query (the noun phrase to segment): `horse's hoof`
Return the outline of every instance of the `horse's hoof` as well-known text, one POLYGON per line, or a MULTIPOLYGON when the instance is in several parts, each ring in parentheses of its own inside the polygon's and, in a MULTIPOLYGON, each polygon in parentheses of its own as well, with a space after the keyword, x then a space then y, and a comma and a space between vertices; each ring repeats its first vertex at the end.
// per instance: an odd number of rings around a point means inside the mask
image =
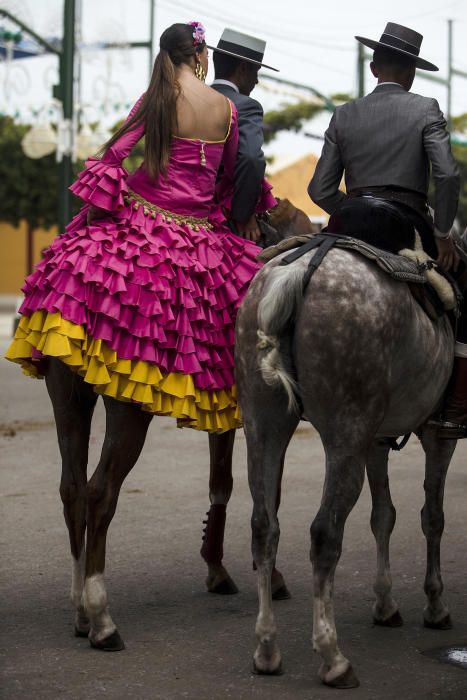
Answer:
POLYGON ((330 680, 322 679, 325 685, 339 689, 347 689, 359 687, 360 683, 351 666, 345 671, 345 672, 338 676, 330 680))
POLYGON ((453 624, 449 613, 437 622, 430 621, 425 619, 423 623, 426 628, 438 630, 448 630, 453 628, 453 624))
POLYGON ((112 652, 115 651, 120 651, 125 649, 125 645, 120 635, 116 629, 110 636, 102 640, 98 641, 92 640, 90 637, 90 643, 92 647, 99 650, 112 652))
POLYGON ((285 584, 283 584, 276 590, 272 592, 272 599, 277 601, 278 600, 284 600, 291 599, 292 596, 291 596, 290 592, 285 584))
POLYGON ((260 668, 257 666, 255 660, 253 660, 252 673, 256 675, 273 675, 278 676, 284 673, 282 665, 282 660, 276 669, 269 670, 260 668))
POLYGON ((74 628, 74 636, 80 638, 87 638, 89 634, 89 629, 87 630, 78 628, 76 625, 74 628))
POLYGON ((374 625, 392 628, 395 628, 403 626, 403 619, 399 611, 397 609, 390 617, 384 620, 373 618, 374 625))
POLYGON ((209 593, 224 595, 231 595, 239 593, 239 590, 232 578, 229 575, 221 580, 214 579, 211 583, 208 579, 207 584, 207 589, 209 593))

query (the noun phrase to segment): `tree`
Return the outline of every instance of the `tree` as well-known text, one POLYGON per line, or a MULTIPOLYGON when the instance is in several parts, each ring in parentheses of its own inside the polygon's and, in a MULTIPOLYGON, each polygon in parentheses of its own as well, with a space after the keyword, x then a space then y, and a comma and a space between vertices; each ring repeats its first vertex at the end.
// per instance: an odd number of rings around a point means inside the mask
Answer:
POLYGON ((453 154, 459 168, 460 172, 461 187, 460 191, 459 202, 457 217, 461 225, 461 231, 467 226, 467 146, 458 145, 454 144, 452 147, 453 154))
POLYGON ((320 103, 302 101, 295 104, 288 105, 280 109, 267 112, 264 116, 264 137, 266 143, 272 141, 280 131, 293 131, 298 132, 302 127, 304 122, 311 119, 323 110, 323 107, 320 103))
POLYGON ((58 177, 54 154, 35 160, 28 158, 23 152, 21 146, 22 139, 30 127, 22 124, 16 124, 9 116, 0 116, 0 220, 16 225, 24 218, 33 229, 39 226, 50 227, 57 223, 57 199, 58 177))
MULTIPOLYGON (((311 101, 300 101, 294 104, 286 105, 280 109, 267 112, 264 116, 264 134, 266 143, 272 141, 280 131, 293 131, 298 132, 303 127, 304 123, 323 111, 328 110, 328 107, 322 102, 314 99, 311 101)), ((353 98, 347 93, 339 93, 331 96, 330 101, 340 103, 348 101, 353 98)))
MULTIPOLYGON (((38 227, 49 228, 57 224, 58 212, 58 168, 53 154, 39 159, 30 159, 22 152, 21 141, 31 126, 18 124, 9 116, 0 116, 0 220, 16 226, 24 219, 27 223, 27 272, 32 272, 33 262, 32 257, 34 229, 38 227)), ((76 170, 82 169, 82 163, 76 163, 76 170)))

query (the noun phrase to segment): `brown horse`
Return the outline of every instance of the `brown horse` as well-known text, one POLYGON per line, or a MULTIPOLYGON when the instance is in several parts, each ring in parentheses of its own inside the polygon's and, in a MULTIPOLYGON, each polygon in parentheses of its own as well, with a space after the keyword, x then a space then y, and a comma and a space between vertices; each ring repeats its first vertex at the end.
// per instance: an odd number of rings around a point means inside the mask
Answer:
MULTIPOLYGON (((232 474, 232 456, 235 434, 234 429, 222 435, 209 435, 210 463, 209 495, 211 504, 206 516, 201 554, 208 566, 206 585, 209 592, 223 594, 233 594, 238 592, 238 588, 222 563, 226 508, 231 496, 233 483, 232 474)), ((261 234, 260 245, 265 248, 291 236, 318 233, 320 229, 313 223, 303 211, 297 208, 287 199, 279 199, 278 204, 260 224, 261 234)), ((274 567, 272 573, 272 595, 275 600, 286 599, 291 597, 280 572, 274 567)), ((277 495, 277 509, 280 502, 280 488, 277 495)))
MULTIPOLYGON (((60 491, 70 542, 72 558, 72 575, 71 598, 76 611, 75 631, 78 636, 89 636, 91 645, 99 649, 116 651, 125 647, 109 612, 104 578, 106 539, 108 529, 116 509, 119 493, 124 480, 135 464, 142 450, 152 415, 141 410, 137 405, 103 396, 106 413, 106 428, 100 460, 91 478, 87 480, 88 448, 91 422, 97 398, 91 386, 59 360, 47 358, 42 369, 53 406, 62 461, 62 473, 60 491)), ((209 495, 211 504, 201 553, 208 566, 207 586, 209 591, 220 593, 234 593, 238 590, 222 563, 224 531, 226 507, 232 492, 232 454, 235 431, 209 436, 210 462, 209 495)), ((295 232, 310 232, 311 224, 305 216, 284 199, 273 214, 269 224, 277 227, 279 238, 289 234, 291 222, 295 232)), ((273 586, 277 597, 287 597, 287 591, 280 572, 274 571, 273 586)))

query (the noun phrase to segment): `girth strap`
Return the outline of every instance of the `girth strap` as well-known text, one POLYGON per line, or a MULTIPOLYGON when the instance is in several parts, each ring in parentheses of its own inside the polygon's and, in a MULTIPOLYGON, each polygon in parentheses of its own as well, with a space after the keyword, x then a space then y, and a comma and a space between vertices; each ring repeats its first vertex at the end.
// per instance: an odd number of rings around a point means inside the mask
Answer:
POLYGON ((397 442, 397 438, 391 437, 386 437, 379 440, 379 444, 388 446, 391 450, 400 451, 405 447, 412 433, 407 433, 409 434, 404 435, 399 443, 397 442))
POLYGON ((303 289, 306 288, 312 276, 323 260, 329 251, 336 243, 339 240, 340 236, 328 233, 315 235, 307 242, 282 259, 279 265, 287 265, 295 261, 313 249, 318 248, 317 252, 311 259, 305 275, 303 279, 303 289))

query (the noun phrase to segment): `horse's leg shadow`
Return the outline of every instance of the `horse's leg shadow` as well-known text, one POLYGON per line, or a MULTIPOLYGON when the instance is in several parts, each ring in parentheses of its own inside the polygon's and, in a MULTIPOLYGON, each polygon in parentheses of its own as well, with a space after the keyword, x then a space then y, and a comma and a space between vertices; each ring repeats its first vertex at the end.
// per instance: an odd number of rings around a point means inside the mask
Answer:
POLYGON ((97 398, 91 387, 59 360, 48 359, 45 374, 47 388, 53 407, 62 462, 62 471, 60 487, 60 495, 63 503, 65 520, 68 528, 72 559, 71 600, 76 610, 75 621, 75 636, 87 636, 90 628, 89 620, 85 612, 82 598, 84 585, 85 563, 85 550, 84 543, 86 524, 86 492, 88 452, 89 437, 92 417, 97 398))
POLYGON ((390 447, 379 442, 375 442, 369 452, 366 467, 372 499, 371 528, 376 541, 377 549, 377 569, 374 587, 376 600, 373 606, 373 620, 376 625, 391 627, 400 627, 403 623, 396 601, 391 596, 392 584, 389 559, 389 547, 390 537, 396 521, 396 511, 392 502, 389 485, 388 472, 388 459, 390 447))
MULTIPOLYGON (((291 595, 284 578, 281 572, 274 565, 271 577, 271 582, 272 600, 286 600, 291 598, 291 595)), ((280 472, 277 486, 276 503, 276 513, 278 513, 281 499, 281 486, 284 466, 286 449, 284 449, 281 460, 280 472)))
POLYGON ((320 508, 311 526, 311 559, 313 566, 313 647, 321 656, 323 660, 319 673, 321 680, 327 685, 339 688, 349 688, 358 686, 359 682, 348 659, 342 654, 338 646, 334 614, 333 594, 334 574, 341 554, 344 529, 346 520, 359 497, 363 485, 366 457, 365 450, 351 445, 351 441, 342 440, 343 447, 333 445, 333 441, 322 438, 326 455, 326 475, 320 508))
POLYGON ((92 646, 105 651, 118 651, 125 647, 109 612, 104 577, 106 540, 107 531, 116 509, 119 493, 124 480, 135 464, 143 447, 152 414, 142 411, 138 405, 118 401, 104 396, 106 411, 106 431, 100 461, 93 475, 87 485, 87 524, 86 571, 84 589, 84 603, 91 625, 89 637, 92 646))
POLYGON ((424 589, 427 599, 423 615, 425 627, 441 630, 452 628, 452 623, 448 608, 442 599, 443 587, 440 562, 440 545, 444 527, 444 517, 443 506, 445 479, 457 442, 453 440, 437 439, 436 434, 437 427, 425 425, 419 436, 426 456, 424 490, 425 488, 425 503, 421 512, 422 527, 427 543, 427 562, 424 589))
POLYGON ((226 508, 231 496, 233 486, 232 467, 232 458, 235 435, 235 430, 231 430, 221 434, 209 434, 210 463, 209 494, 211 504, 205 523, 203 542, 200 553, 208 567, 208 575, 206 579, 207 590, 212 593, 225 594, 233 594, 238 593, 238 588, 223 565, 223 550, 226 515, 226 508))
POLYGON ((249 483, 253 499, 252 530, 252 554, 257 569, 259 602, 259 612, 256 625, 256 635, 259 643, 254 655, 254 669, 257 673, 268 674, 277 674, 281 672, 281 656, 276 640, 276 629, 272 605, 272 576, 275 564, 280 532, 277 511, 285 454, 289 442, 299 422, 299 418, 296 414, 287 412, 287 399, 283 393, 267 388, 268 396, 260 394, 261 406, 244 406, 245 428, 248 451, 248 461, 249 483))

